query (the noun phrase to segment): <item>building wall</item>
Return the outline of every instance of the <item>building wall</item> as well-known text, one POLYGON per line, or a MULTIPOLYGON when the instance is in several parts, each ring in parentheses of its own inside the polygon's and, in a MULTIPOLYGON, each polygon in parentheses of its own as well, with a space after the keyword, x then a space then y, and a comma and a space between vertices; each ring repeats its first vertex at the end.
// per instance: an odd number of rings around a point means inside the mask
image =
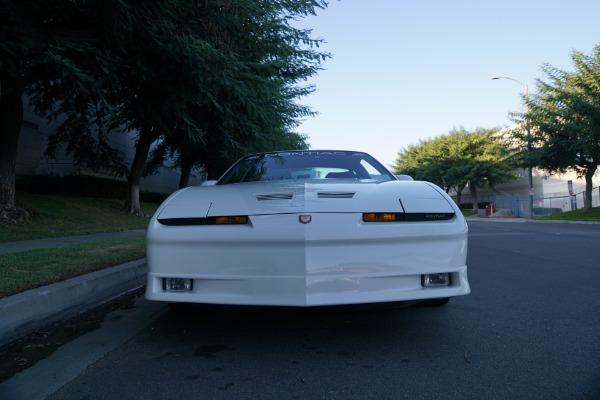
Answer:
MULTIPOLYGON (((584 207, 585 179, 576 177, 575 172, 551 175, 543 171, 534 169, 533 176, 533 205, 536 212, 548 212, 552 209, 560 209, 564 211, 569 211, 575 208, 579 209, 584 207), (569 191, 568 181, 572 181, 572 197, 569 191)), ((515 180, 497 185, 494 190, 486 189, 477 189, 478 202, 492 203, 498 208, 510 209, 514 216, 529 216, 529 186, 526 170, 514 171, 519 177, 515 180)), ((600 207, 600 172, 595 175, 593 182, 592 207, 600 207)), ((467 187, 462 193, 461 203, 471 203, 471 198, 467 187)), ((451 194, 455 200, 457 194, 451 194)))
MULTIPOLYGON (((20 132, 16 168, 17 175, 36 175, 49 174, 62 176, 76 173, 77 169, 72 156, 67 155, 59 156, 55 159, 51 159, 44 156, 49 136, 55 131, 61 121, 54 121, 50 122, 36 114, 30 108, 26 106, 20 132)), ((162 167, 158 173, 142 179, 140 188, 144 191, 170 193, 178 189, 180 175, 178 170, 162 167)), ((136 132, 114 133, 108 136, 109 145, 120 152, 130 166, 135 154, 136 132)), ((195 173, 190 179, 190 185, 200 185, 205 179, 204 174, 195 173)))

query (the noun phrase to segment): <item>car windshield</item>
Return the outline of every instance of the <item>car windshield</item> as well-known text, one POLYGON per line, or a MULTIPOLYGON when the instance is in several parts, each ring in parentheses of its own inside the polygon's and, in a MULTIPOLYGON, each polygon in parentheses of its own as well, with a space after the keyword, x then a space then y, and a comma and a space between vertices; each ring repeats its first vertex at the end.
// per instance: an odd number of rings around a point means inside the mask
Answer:
POLYGON ((343 179, 377 181, 377 182, 397 180, 391 173, 370 155, 360 152, 336 151, 307 151, 295 151, 277 152, 249 155, 236 162, 219 180, 217 185, 246 182, 310 179, 324 180, 343 179))

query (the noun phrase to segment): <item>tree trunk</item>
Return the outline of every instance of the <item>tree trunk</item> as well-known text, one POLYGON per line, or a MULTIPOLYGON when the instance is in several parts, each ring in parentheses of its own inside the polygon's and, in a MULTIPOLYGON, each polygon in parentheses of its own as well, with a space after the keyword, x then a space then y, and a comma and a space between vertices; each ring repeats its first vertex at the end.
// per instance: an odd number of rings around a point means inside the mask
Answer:
POLYGON ((11 210, 15 210, 15 186, 16 164, 19 137, 23 115, 22 88, 9 77, 3 74, 0 77, 0 183, 0 209, 11 210))
POLYGON ((179 189, 185 188, 185 187, 189 186, 189 181, 193 164, 189 156, 182 154, 180 155, 181 171, 179 183, 179 189))
POLYGON ((473 206, 473 210, 477 211, 479 210, 478 205, 477 195, 476 188, 474 185, 470 184, 469 187, 470 192, 473 206))
POLYGON ((592 203, 593 181, 593 177, 597 169, 597 165, 596 167, 591 167, 587 169, 585 176, 586 185, 585 196, 585 200, 584 211, 591 211, 592 207, 592 203))
POLYGON ((462 191, 464 190, 464 186, 462 186, 456 188, 456 201, 459 208, 460 208, 462 200, 462 191))
POLYGON ((140 183, 147 158, 152 144, 158 137, 156 131, 152 125, 148 125, 143 127, 140 132, 136 147, 135 155, 128 175, 127 186, 127 196, 124 208, 124 210, 130 214, 138 216, 144 216, 141 210, 139 195, 140 183))

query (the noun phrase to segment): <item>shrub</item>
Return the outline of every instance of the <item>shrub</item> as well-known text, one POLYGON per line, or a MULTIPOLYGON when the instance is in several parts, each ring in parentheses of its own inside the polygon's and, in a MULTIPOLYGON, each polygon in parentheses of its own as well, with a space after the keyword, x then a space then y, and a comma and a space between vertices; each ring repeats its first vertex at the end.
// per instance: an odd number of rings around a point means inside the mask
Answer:
MULTIPOLYGON (((127 183, 123 181, 86 175, 69 175, 65 176, 51 175, 32 175, 28 176, 18 176, 16 180, 16 187, 17 191, 36 194, 46 194, 73 195, 86 197, 99 198, 125 199, 126 193, 127 183)), ((140 201, 149 202, 160 203, 168 197, 169 193, 164 193, 140 191, 140 201)))

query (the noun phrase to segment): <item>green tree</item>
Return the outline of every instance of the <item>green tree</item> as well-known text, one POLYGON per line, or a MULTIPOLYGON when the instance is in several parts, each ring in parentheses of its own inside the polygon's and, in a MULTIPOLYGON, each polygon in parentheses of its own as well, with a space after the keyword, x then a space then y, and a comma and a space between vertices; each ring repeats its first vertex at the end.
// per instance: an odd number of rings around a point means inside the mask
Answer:
POLYGON ((411 175, 415 180, 426 180, 436 184, 441 187, 446 191, 449 191, 451 187, 445 180, 445 169, 443 165, 445 161, 443 157, 444 150, 442 138, 432 138, 434 139, 420 140, 417 145, 410 145, 406 148, 401 149, 395 162, 394 169, 395 173, 399 173, 411 175))
MULTIPOLYGON (((294 102, 297 98, 314 90, 309 86, 298 86, 299 82, 317 72, 319 65, 328 55, 314 50, 321 40, 312 39, 309 31, 291 27, 289 21, 314 12, 327 4, 321 1, 216 0, 209 2, 154 0, 141 2, 118 0, 106 4, 111 7, 92 22, 100 32, 92 36, 95 53, 103 56, 101 63, 94 63, 94 57, 86 58, 87 52, 74 60, 92 77, 90 89, 81 90, 66 84, 36 85, 30 91, 39 111, 78 117, 68 117, 52 143, 67 142, 71 152, 96 160, 115 160, 108 157, 100 157, 87 150, 95 148, 90 143, 102 143, 104 127, 137 132, 136 152, 128 173, 128 191, 125 208, 128 213, 139 214, 139 186, 151 146, 161 139, 175 150, 180 149, 180 164, 185 176, 205 153, 204 165, 226 149, 245 148, 254 140, 273 136, 276 131, 286 136, 299 116, 311 115, 309 109, 294 102), (103 128, 89 129, 83 121, 92 122, 103 128), (221 146, 217 148, 201 148, 204 144, 221 146)), ((82 2, 86 7, 95 2, 82 2)))
POLYGON ((569 72, 555 68, 548 64, 541 66, 546 77, 536 80, 536 93, 523 101, 527 102, 527 112, 523 114, 513 114, 520 125, 530 129, 512 130, 513 138, 521 142, 529 143, 530 151, 525 152, 525 160, 529 165, 533 165, 551 172, 560 172, 575 171, 579 177, 584 177, 586 182, 585 199, 585 210, 590 210, 592 206, 593 177, 598 169, 600 162, 600 45, 596 45, 589 56, 579 51, 572 51, 571 56, 575 71, 569 72))
MULTIPOLYGON (((78 164, 124 172, 122 163, 106 143, 105 136, 108 131, 118 128, 124 131, 134 131, 138 134, 134 159, 128 170, 128 188, 125 209, 132 214, 140 214, 139 187, 142 172, 151 144, 172 127, 171 122, 185 123, 189 131, 195 130, 186 113, 190 104, 211 101, 206 89, 201 84, 205 75, 198 72, 207 61, 215 58, 216 51, 198 36, 191 34, 200 30, 197 14, 198 10, 191 1, 174 3, 167 0, 149 0, 142 2, 119 0, 109 2, 93 1, 74 2, 81 11, 72 29, 76 38, 85 37, 88 51, 69 51, 63 58, 76 67, 78 72, 89 79, 76 86, 71 79, 53 79, 34 82, 25 88, 38 112, 51 118, 64 117, 64 121, 51 139, 47 154, 54 155, 62 143, 67 143, 66 152, 73 154, 78 164)), ((64 24, 60 24, 53 29, 60 31, 64 24)))
MULTIPOLYGON (((223 107, 200 107, 193 113, 193 117, 204 133, 201 138, 190 136, 184 129, 178 129, 163 137, 153 151, 145 172, 147 174, 155 173, 166 160, 175 161, 174 166, 181 169, 180 187, 187 186, 192 168, 202 169, 213 179, 219 177, 230 164, 244 154, 282 149, 307 149, 306 137, 293 131, 297 125, 299 116, 313 115, 311 110, 294 102, 294 95, 279 100, 287 92, 274 85, 271 95, 261 100, 266 117, 257 118, 252 115, 232 120, 230 116, 235 105, 227 96, 218 103, 223 107)), ((279 84, 274 79, 268 79, 271 85, 279 84)))
POLYGON ((460 204, 460 193, 468 184, 474 209, 478 209, 477 188, 491 188, 500 183, 514 179, 516 175, 512 172, 516 165, 516 161, 513 154, 495 137, 499 129, 487 129, 479 128, 470 132, 461 127, 460 129, 453 129, 448 134, 424 141, 420 141, 418 145, 410 146, 406 149, 401 149, 395 162, 394 171, 398 173, 408 173, 418 180, 425 180, 436 184, 447 191, 453 188, 457 191, 457 203, 460 204))
POLYGON ((169 159, 170 167, 181 171, 179 184, 179 188, 187 187, 194 169, 207 174, 210 179, 218 179, 231 164, 244 155, 252 153, 286 149, 307 149, 306 136, 293 132, 275 132, 271 135, 262 136, 260 139, 254 138, 249 144, 228 148, 223 136, 217 135, 204 135, 202 141, 197 141, 185 132, 180 132, 180 137, 175 140, 170 135, 164 137, 152 151, 144 172, 145 176, 158 173, 160 167, 165 166, 165 161, 169 159))
POLYGON ((478 210, 477 192, 477 188, 494 188, 497 184, 516 179, 516 175, 513 170, 518 167, 518 159, 514 157, 514 153, 508 149, 494 136, 498 134, 498 129, 477 129, 468 135, 468 140, 463 152, 463 163, 459 168, 468 183, 474 210, 478 210))
POLYGON ((96 64, 101 64, 106 61, 105 55, 96 51, 94 44, 94 35, 89 35, 96 26, 90 16, 101 18, 104 9, 95 7, 98 2, 78 0, 0 0, 0 139, 2 143, 0 147, 0 206, 8 213, 15 210, 15 172, 18 141, 23 114, 23 98, 24 90, 33 86, 49 88, 62 84, 78 91, 84 91, 90 88, 94 80, 76 61, 84 55, 87 60, 94 59, 96 64))
POLYGON ((189 112, 195 107, 214 103, 214 86, 210 82, 217 74, 213 70, 223 66, 224 62, 217 48, 206 40, 206 27, 202 9, 191 1, 172 2, 167 0, 152 0, 152 7, 145 2, 134 9, 123 13, 126 18, 133 14, 133 24, 118 24, 125 29, 115 33, 116 42, 123 44, 117 48, 109 47, 117 59, 123 60, 113 72, 119 84, 119 95, 115 100, 117 120, 130 131, 136 131, 138 135, 134 156, 127 178, 127 197, 125 203, 125 211, 140 216, 139 187, 146 162, 152 144, 162 136, 178 129, 185 129, 191 137, 201 136, 202 132, 191 117, 189 112))
MULTIPOLYGON (((175 165, 181 167, 180 187, 186 186, 192 169, 200 167, 216 178, 231 162, 247 152, 271 150, 292 144, 297 148, 306 148, 305 139, 291 130, 298 125, 298 118, 313 115, 308 107, 296 103, 297 99, 313 91, 313 86, 302 86, 298 84, 317 72, 321 61, 327 58, 328 54, 315 51, 321 41, 310 37, 310 31, 296 29, 289 25, 289 20, 314 13, 316 8, 324 8, 325 2, 280 2, 255 0, 234 2, 226 1, 219 6, 220 12, 205 12, 201 15, 210 15, 208 39, 223 55, 224 64, 216 70, 221 74, 216 81, 211 103, 195 105, 190 117, 203 135, 190 135, 182 124, 164 136, 154 151, 146 172, 152 172, 168 157, 175 157, 175 165), (221 12, 228 8, 232 12, 221 12)), ((206 3, 208 8, 214 7, 214 3, 206 3)))

